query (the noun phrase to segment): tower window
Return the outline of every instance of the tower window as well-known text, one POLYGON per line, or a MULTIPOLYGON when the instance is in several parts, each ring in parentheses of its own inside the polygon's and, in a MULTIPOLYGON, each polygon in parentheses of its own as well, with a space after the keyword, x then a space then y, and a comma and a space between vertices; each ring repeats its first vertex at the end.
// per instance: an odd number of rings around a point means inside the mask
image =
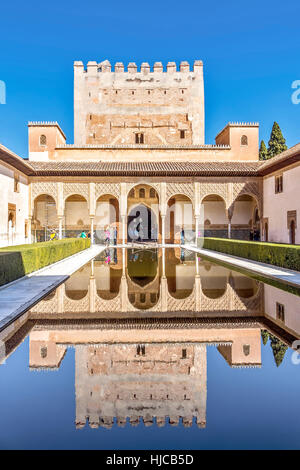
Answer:
POLYGON ((243 146, 247 146, 248 144, 248 137, 245 135, 244 134, 241 138, 241 145, 243 146))
POLYGON ((142 133, 136 133, 135 136, 135 143, 138 144, 144 144, 144 134, 142 133))
POLYGON ((182 359, 186 359, 187 355, 187 350, 186 349, 182 349, 182 359))
POLYGON ((46 358, 47 356, 47 347, 41 347, 41 352, 40 350, 41 356, 41 358, 46 358))
POLYGON ((45 135, 41 135, 40 138, 40 146, 46 146, 47 144, 47 139, 45 135))
POLYGON ((180 138, 183 139, 185 138, 185 130, 180 130, 180 138))

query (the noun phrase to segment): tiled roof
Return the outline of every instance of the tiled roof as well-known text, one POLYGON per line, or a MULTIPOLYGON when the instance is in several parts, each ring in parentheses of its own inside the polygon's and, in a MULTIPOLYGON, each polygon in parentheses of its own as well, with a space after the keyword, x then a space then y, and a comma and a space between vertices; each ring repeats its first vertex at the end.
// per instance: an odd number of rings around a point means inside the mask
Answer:
POLYGON ((100 162, 52 161, 46 162, 30 162, 36 176, 61 175, 66 175, 85 176, 89 175, 108 176, 151 176, 155 175, 162 176, 202 176, 247 176, 251 175, 255 176, 263 162, 100 162))
POLYGON ((283 152, 268 160, 262 162, 262 164, 259 170, 260 175, 264 175, 270 173, 286 166, 300 160, 300 143, 299 143, 283 152))
POLYGON ((0 143, 0 160, 1 160, 12 166, 27 175, 30 175, 34 173, 34 171, 29 162, 16 154, 2 145, 0 143))

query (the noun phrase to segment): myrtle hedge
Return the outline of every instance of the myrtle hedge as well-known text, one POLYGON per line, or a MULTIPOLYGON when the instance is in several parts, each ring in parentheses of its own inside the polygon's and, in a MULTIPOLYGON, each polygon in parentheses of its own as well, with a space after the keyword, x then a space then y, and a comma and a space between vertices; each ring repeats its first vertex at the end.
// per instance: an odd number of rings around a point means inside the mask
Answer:
POLYGON ((294 270, 300 271, 300 245, 281 244, 261 242, 247 241, 232 239, 210 238, 204 238, 198 239, 198 246, 207 249, 228 254, 277 266, 294 270))
POLYGON ((76 239, 71 239, 57 240, 32 244, 20 245, 5 247, 0 249, 0 286, 8 283, 19 278, 65 258, 83 250, 90 246, 90 239, 74 238, 76 239))

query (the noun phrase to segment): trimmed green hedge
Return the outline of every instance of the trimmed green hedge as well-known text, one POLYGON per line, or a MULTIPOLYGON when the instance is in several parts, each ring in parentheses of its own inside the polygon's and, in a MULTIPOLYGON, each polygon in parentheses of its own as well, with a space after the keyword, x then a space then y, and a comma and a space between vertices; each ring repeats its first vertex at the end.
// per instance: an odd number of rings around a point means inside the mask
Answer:
POLYGON ((287 244, 278 244, 230 239, 212 238, 207 237, 207 238, 198 239, 198 247, 228 254, 273 265, 290 269, 300 271, 300 246, 287 244))
POLYGON ((0 249, 0 286, 17 279, 25 275, 49 265, 90 247, 90 239, 85 239, 77 238, 75 239, 71 239, 57 240, 45 242, 24 245, 20 245, 5 247, 0 249))

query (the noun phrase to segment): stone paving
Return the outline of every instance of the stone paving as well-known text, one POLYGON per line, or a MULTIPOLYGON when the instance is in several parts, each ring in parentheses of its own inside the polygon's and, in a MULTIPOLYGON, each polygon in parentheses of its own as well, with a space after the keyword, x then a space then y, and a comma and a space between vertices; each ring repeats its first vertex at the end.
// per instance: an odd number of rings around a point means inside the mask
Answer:
POLYGON ((259 275, 288 284, 293 286, 300 287, 300 272, 287 269, 275 266, 268 264, 234 256, 210 250, 198 248, 192 245, 183 245, 181 246, 187 249, 196 252, 217 261, 223 262, 234 267, 241 268, 259 275))
POLYGON ((15 320, 59 285, 68 279, 69 276, 96 256, 105 248, 103 246, 95 245, 90 248, 51 265, 13 282, 5 286, 0 289, 0 331, 15 320))

